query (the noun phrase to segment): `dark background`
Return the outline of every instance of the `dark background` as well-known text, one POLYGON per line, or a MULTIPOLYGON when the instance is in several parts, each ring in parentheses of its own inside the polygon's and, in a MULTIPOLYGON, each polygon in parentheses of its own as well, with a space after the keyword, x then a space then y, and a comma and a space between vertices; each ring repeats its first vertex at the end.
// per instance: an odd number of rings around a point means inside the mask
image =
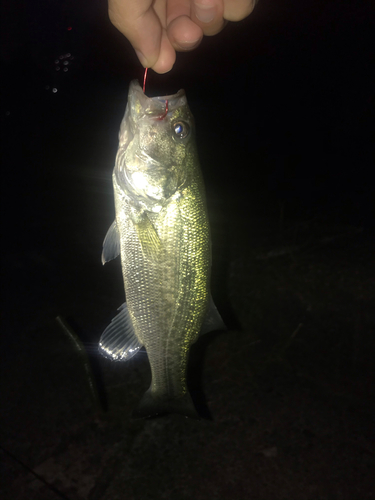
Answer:
POLYGON ((333 499, 374 498, 374 464, 374 217, 374 8, 371 2, 331 1, 260 1, 253 14, 241 23, 230 23, 220 35, 204 39, 199 49, 178 55, 174 69, 164 76, 149 72, 146 94, 163 95, 185 89, 196 123, 198 147, 207 190, 213 242, 213 295, 229 331, 207 335, 193 348, 190 379, 192 394, 204 419, 196 423, 173 415, 152 420, 132 421, 130 415, 150 381, 147 359, 143 354, 126 364, 113 365, 95 355, 98 338, 124 299, 119 261, 101 267, 101 244, 114 215, 111 177, 117 146, 118 129, 125 109, 129 81, 144 74, 128 41, 109 23, 105 2, 42 1, 2 3, 1 83, 2 159, 2 363, 1 460, 5 479, 2 498, 20 499, 179 498, 333 499), (85 359, 54 318, 66 317, 87 350, 94 374, 88 377, 85 359), (99 387, 100 405, 90 400, 90 379, 99 387))

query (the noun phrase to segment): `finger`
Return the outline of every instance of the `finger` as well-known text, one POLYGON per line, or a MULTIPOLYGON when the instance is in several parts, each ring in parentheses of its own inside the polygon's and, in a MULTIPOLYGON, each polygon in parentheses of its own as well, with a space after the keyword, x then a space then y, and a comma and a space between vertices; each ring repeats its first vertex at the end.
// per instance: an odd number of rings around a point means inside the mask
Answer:
POLYGON ((258 0, 224 0, 224 19, 231 21, 239 21, 247 17, 253 10, 258 0))
POLYGON ((204 35, 211 36, 216 34, 222 30, 225 24, 223 17, 224 8, 223 4, 223 0, 193 0, 191 14, 191 18, 203 31, 204 35))
POLYGON ((175 19, 181 16, 186 16, 190 17, 191 11, 191 0, 171 0, 167 2, 167 16, 166 20, 167 22, 167 26, 175 19))
POLYGON ((168 38, 176 51, 187 51, 196 48, 200 43, 203 37, 203 30, 196 24, 185 14, 174 19, 169 25, 167 29, 168 38))
POLYGON ((167 33, 170 41, 175 50, 180 51, 187 51, 197 47, 203 38, 203 32, 201 28, 191 20, 191 0, 172 0, 167 3, 167 33))
POLYGON ((154 71, 161 74, 165 73, 171 70, 175 62, 176 58, 176 53, 170 41, 166 31, 163 30, 159 55, 158 59, 155 64, 151 66, 154 71))
POLYGON ((162 33, 162 28, 160 20, 153 9, 151 0, 139 0, 135 3, 128 0, 109 0, 108 9, 109 7, 109 17, 112 23, 119 31, 123 33, 133 46, 141 63, 145 67, 153 67, 159 59, 159 54, 161 49, 162 33))

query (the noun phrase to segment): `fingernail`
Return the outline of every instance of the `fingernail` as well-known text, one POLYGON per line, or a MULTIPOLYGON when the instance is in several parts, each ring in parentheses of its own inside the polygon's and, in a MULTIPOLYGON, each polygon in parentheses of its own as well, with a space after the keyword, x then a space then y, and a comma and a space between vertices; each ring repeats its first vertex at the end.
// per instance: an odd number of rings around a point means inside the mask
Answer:
POLYGON ((178 41, 178 46, 183 50, 189 50, 194 48, 199 45, 200 41, 201 41, 201 37, 200 37, 195 40, 191 41, 186 41, 182 40, 178 41))
POLYGON ((142 65, 146 68, 148 66, 146 57, 143 54, 143 53, 135 49, 136 54, 138 58, 142 65))
POLYGON ((196 16, 201 22, 208 23, 212 21, 215 17, 216 13, 216 9, 212 2, 209 0, 202 0, 199 2, 195 2, 194 4, 195 6, 194 11, 196 16))

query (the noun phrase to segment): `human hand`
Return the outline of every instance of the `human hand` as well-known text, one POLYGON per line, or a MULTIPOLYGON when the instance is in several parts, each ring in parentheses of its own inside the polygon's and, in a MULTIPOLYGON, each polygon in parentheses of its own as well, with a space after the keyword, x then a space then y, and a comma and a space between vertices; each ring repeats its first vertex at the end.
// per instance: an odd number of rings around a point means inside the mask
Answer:
POLYGON ((204 35, 215 35, 223 29, 227 21, 239 21, 248 16, 253 10, 257 0, 108 0, 110 20, 117 29, 125 35, 133 46, 142 65, 150 68, 159 73, 165 73, 171 70, 176 58, 176 51, 188 51, 198 47, 204 35))

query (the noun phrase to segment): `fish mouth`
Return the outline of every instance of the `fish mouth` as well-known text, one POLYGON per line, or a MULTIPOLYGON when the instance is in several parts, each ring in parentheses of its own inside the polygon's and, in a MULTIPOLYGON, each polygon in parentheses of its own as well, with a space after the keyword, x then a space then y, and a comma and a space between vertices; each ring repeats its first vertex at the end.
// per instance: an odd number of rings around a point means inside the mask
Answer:
POLYGON ((182 88, 176 94, 153 97, 149 97, 144 93, 142 88, 137 80, 132 80, 129 86, 128 101, 130 105, 132 112, 135 111, 136 115, 143 114, 145 115, 158 117, 165 112, 165 104, 168 100, 168 111, 172 111, 182 106, 188 105, 185 92, 182 88))

